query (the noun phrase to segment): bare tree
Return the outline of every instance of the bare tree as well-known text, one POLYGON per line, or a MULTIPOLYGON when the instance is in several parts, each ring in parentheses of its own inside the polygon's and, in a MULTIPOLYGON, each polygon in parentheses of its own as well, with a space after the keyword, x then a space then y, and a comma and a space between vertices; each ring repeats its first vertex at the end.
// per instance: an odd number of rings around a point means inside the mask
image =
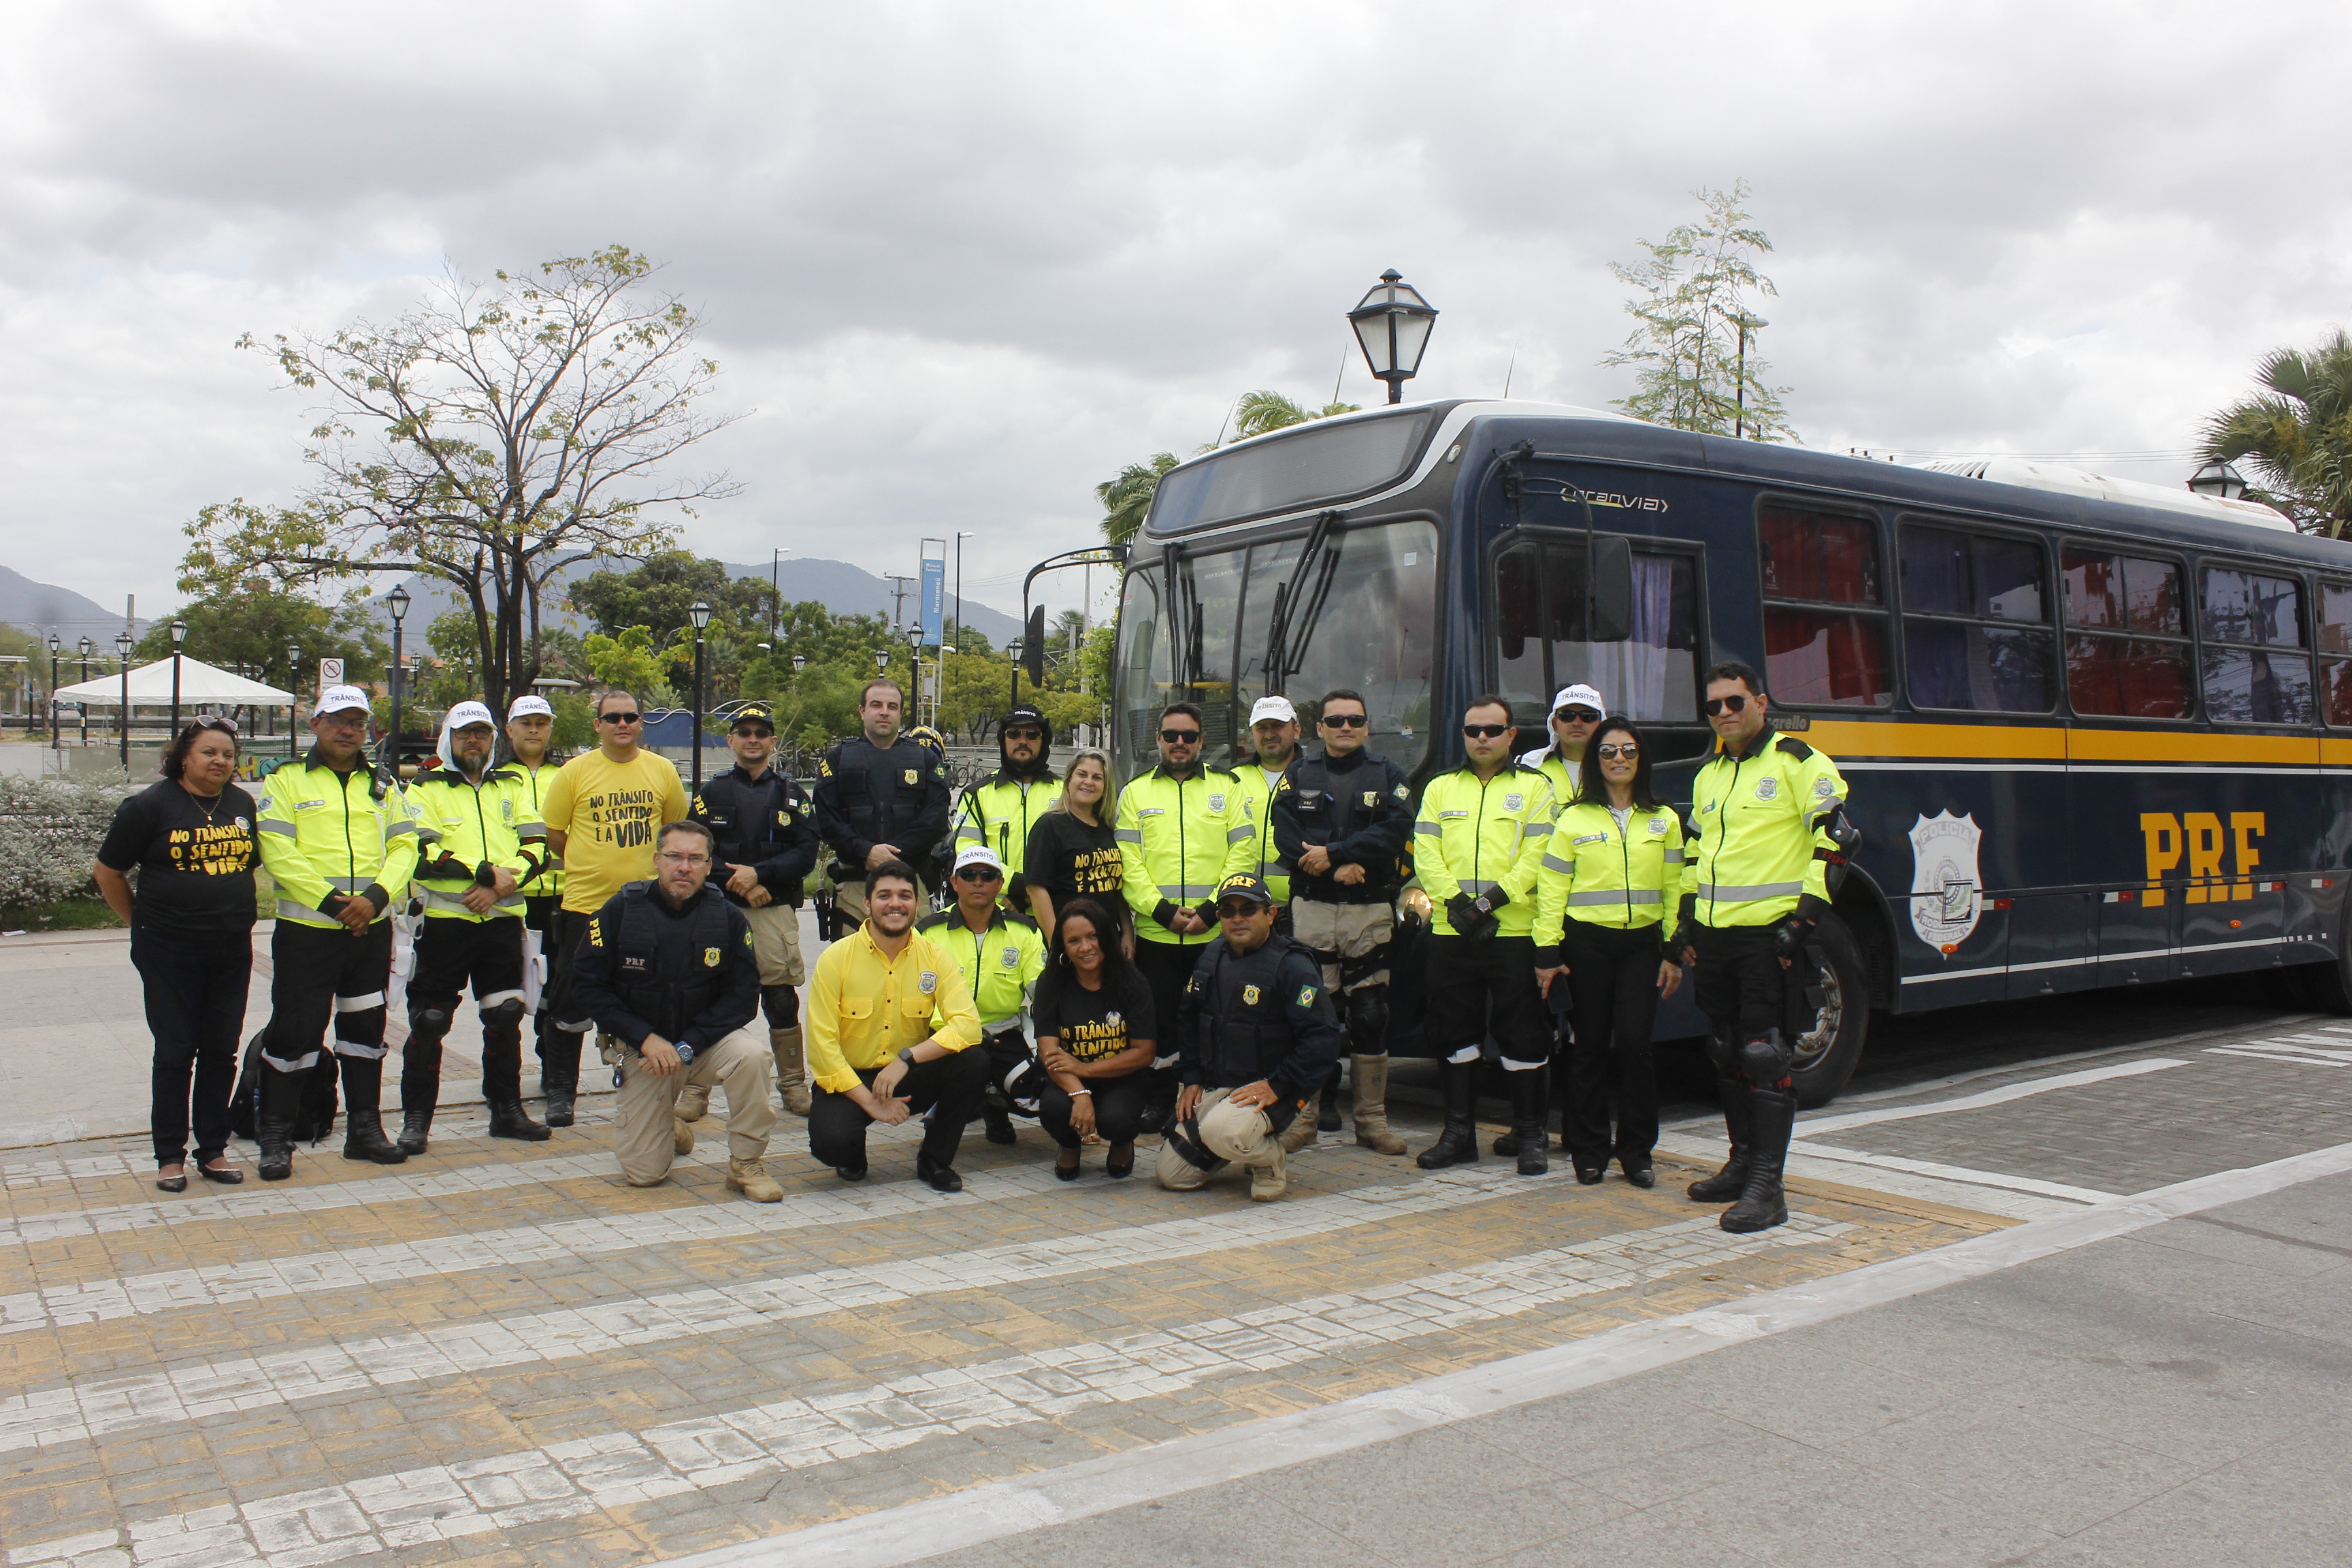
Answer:
POLYGON ((673 479, 665 466, 734 417, 699 411, 719 367, 693 352, 698 321, 677 298, 647 288, 654 264, 619 246, 542 263, 535 277, 498 272, 488 286, 450 274, 425 304, 394 322, 238 343, 272 355, 293 386, 322 395, 325 406, 304 450, 318 477, 292 508, 233 501, 206 507, 191 524, 182 586, 190 593, 262 574, 291 585, 385 572, 415 573, 452 584, 471 615, 482 651, 485 697, 498 708, 539 674, 542 593, 563 568, 592 556, 638 557, 668 544, 695 503, 733 495, 738 488, 723 473, 673 479))

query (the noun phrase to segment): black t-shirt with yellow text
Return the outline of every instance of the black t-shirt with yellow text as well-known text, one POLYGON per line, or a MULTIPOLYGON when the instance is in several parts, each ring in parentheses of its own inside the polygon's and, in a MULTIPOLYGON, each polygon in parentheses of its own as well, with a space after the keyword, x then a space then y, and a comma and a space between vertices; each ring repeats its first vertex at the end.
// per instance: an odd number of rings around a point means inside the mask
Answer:
POLYGON ((1131 965, 1121 966, 1119 973, 1106 975, 1102 989, 1089 992, 1072 973, 1050 963, 1034 992, 1032 1014, 1037 1037, 1056 1037, 1061 1049, 1083 1064, 1112 1058, 1138 1040, 1157 1039, 1150 989, 1141 973, 1131 965))
POLYGON ((256 921, 254 801, 233 783, 209 803, 194 796, 178 782, 167 778, 121 803, 98 854, 99 863, 126 875, 135 869, 135 921, 139 928, 171 936, 209 936, 248 931, 256 921))

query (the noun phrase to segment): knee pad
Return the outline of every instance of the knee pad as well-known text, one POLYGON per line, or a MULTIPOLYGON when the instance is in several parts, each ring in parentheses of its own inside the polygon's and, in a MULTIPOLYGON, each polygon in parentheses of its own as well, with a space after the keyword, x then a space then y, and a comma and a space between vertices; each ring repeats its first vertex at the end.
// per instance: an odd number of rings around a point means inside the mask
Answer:
POLYGON ((1754 1088, 1764 1089, 1778 1088, 1789 1079, 1793 1056, 1777 1028, 1746 1039, 1739 1044, 1737 1063, 1738 1070, 1754 1088))
POLYGON ((1353 1054, 1370 1056, 1384 1053, 1389 1015, 1385 986, 1370 986, 1349 994, 1348 1029, 1353 1054))
POLYGON ((1202 1139, 1197 1112, 1169 1129, 1164 1135, 1167 1143, 1183 1162, 1208 1176, 1225 1167, 1230 1162, 1210 1152, 1202 1139))
POLYGON ((482 1021, 485 1028, 506 1025, 519 1026, 526 1009, 523 1000, 519 997, 510 997, 482 1012, 482 1021))
POLYGON ((790 985, 761 986, 762 1005, 771 1030, 788 1029, 798 1026, 798 1005, 796 989, 790 985))
POLYGON ((438 1040, 447 1033, 453 1021, 449 1012, 437 1008, 425 1008, 411 1016, 410 1031, 412 1037, 422 1040, 438 1040))

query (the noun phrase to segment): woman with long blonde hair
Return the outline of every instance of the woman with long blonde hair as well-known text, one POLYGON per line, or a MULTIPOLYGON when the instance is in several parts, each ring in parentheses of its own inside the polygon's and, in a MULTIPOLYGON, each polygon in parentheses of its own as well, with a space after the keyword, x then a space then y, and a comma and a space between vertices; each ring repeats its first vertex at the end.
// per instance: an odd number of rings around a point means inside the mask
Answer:
POLYGON ((1067 765, 1063 792, 1031 829, 1023 869, 1032 910, 1041 931, 1053 932, 1058 910, 1077 897, 1094 899, 1110 911, 1125 909, 1118 895, 1123 877, 1111 819, 1118 789, 1110 758, 1100 750, 1084 749, 1075 753, 1067 765))

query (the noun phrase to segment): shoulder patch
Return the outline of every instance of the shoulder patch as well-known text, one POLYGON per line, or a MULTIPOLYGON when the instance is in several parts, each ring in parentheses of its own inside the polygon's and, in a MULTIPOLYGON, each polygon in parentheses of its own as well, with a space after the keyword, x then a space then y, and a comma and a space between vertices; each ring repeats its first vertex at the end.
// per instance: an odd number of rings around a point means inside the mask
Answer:
POLYGON ((1296 1005, 1302 1007, 1309 1007, 1313 1005, 1318 994, 1318 987, 1312 984, 1301 986, 1296 997, 1296 1005))
POLYGON ((1809 759, 1815 753, 1809 744, 1791 736, 1782 735, 1776 740, 1775 748, 1801 762, 1809 759))

